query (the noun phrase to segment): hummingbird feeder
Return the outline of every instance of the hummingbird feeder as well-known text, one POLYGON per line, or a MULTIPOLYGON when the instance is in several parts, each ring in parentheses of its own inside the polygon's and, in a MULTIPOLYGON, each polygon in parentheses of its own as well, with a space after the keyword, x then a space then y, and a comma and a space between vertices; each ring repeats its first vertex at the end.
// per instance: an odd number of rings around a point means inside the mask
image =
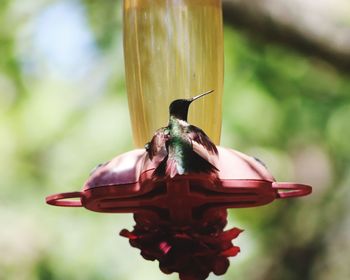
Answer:
MULTIPOLYGON (((215 172, 198 171, 194 172, 181 172, 171 175, 154 176, 161 163, 153 159, 150 151, 153 147, 126 152, 99 166, 94 170, 80 191, 55 194, 47 197, 46 202, 51 205, 70 207, 83 207, 92 211, 107 213, 133 213, 136 224, 133 231, 122 230, 120 234, 128 238, 131 245, 140 249, 143 257, 148 260, 158 260, 162 271, 166 273, 178 272, 182 280, 199 280, 207 278, 210 272, 220 275, 225 273, 229 265, 228 257, 235 256, 241 249, 231 243, 243 230, 236 228, 224 230, 227 222, 227 209, 231 208, 254 207, 269 204, 275 200, 304 196, 311 193, 311 187, 304 184, 277 182, 260 161, 238 151, 214 145, 216 152, 214 156, 209 153, 204 157, 215 168, 215 172)), ((178 1, 124 0, 124 44, 129 105, 136 146, 140 146, 150 139, 156 128, 160 127, 165 104, 177 97, 201 91, 199 87, 214 88, 217 92, 207 97, 207 103, 203 102, 199 104, 203 110, 194 110, 194 119, 208 134, 218 144, 221 124, 222 60, 222 31, 221 2, 217 0, 194 1, 190 0, 178 1), (192 59, 202 55, 202 60, 199 64, 192 59), (175 51, 174 57, 170 56, 169 49, 175 51), (155 72, 165 77, 154 78, 155 72), (215 65, 214 73, 207 69, 215 65), (169 47, 165 50, 160 50, 158 46, 169 47), (191 39, 188 35, 196 35, 196 39, 191 39), (212 17, 213 22, 207 18, 208 14, 212 17), (152 103, 153 99, 157 99, 157 103, 152 103), (205 107, 206 114, 201 114, 205 107), (175 75, 169 74, 172 69, 175 75)), ((169 155, 171 146, 169 133, 160 136, 165 137, 164 143, 159 148, 169 155)), ((203 142, 196 138, 191 138, 191 142, 202 147, 203 142)), ((189 125, 182 120, 177 120, 178 125, 185 123, 186 130, 189 125)), ((165 157, 163 163, 171 160, 165 157)))

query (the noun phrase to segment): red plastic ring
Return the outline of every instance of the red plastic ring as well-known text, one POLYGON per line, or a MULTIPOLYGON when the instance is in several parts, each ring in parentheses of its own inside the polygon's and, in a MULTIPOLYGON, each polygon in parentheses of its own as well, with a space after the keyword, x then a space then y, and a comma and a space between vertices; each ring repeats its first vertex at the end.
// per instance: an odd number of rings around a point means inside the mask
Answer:
POLYGON ((83 193, 81 192, 66 192, 68 193, 64 193, 54 194, 46 197, 46 203, 51 204, 49 205, 68 207, 81 207, 82 205, 81 198, 83 197, 83 193), (80 200, 67 200, 74 198, 80 198, 80 200))
POLYGON ((305 196, 311 193, 312 191, 312 187, 308 185, 292 183, 284 182, 274 182, 272 186, 273 188, 277 190, 277 198, 283 199, 286 198, 296 197, 305 196))

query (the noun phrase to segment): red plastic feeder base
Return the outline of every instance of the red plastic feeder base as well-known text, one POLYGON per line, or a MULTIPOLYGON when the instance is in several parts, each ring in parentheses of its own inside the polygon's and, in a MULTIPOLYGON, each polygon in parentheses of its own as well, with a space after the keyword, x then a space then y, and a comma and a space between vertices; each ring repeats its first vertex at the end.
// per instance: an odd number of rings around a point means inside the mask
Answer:
POLYGON ((218 147, 219 153, 217 166, 220 171, 216 175, 200 174, 177 175, 173 178, 167 177, 158 179, 151 176, 155 168, 144 150, 136 150, 120 155, 97 169, 86 182, 82 191, 57 194, 46 197, 47 204, 59 206, 78 207, 83 206, 91 211, 117 213, 134 213, 145 210, 157 212, 162 218, 171 220, 177 224, 189 224, 193 218, 199 218, 204 210, 209 208, 222 209, 260 206, 271 202, 275 199, 296 197, 308 195, 311 191, 311 186, 293 183, 280 183, 276 181, 262 164, 253 158, 234 150, 218 147))

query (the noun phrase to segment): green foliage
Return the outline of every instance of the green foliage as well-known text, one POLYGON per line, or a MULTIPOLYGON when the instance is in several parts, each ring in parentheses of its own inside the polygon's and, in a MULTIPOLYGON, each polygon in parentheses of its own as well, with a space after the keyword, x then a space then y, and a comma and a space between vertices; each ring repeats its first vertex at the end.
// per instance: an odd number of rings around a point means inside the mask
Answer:
POLYGON ((121 34, 122 24, 122 16, 121 9, 122 1, 108 0, 103 1, 103 5, 99 2, 92 0, 83 0, 84 3, 87 10, 87 15, 89 19, 90 25, 95 34, 98 45, 103 49, 107 49, 112 47, 112 44, 115 37, 121 34))

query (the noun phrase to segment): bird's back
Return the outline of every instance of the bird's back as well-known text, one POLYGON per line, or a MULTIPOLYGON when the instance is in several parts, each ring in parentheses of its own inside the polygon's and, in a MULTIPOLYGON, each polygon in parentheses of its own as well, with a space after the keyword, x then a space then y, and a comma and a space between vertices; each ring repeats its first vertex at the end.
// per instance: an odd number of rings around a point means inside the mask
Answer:
MULTIPOLYGON (((206 134, 199 128, 189 124, 183 120, 171 119, 167 128, 169 132, 167 139, 163 144, 167 151, 167 154, 155 170, 154 174, 158 176, 168 176, 173 177, 178 174, 181 175, 189 173, 209 173, 216 172, 217 168, 209 161, 211 156, 217 156, 217 150, 215 145, 210 140, 206 134)), ((160 135, 156 133, 151 142, 159 142, 160 135)))

